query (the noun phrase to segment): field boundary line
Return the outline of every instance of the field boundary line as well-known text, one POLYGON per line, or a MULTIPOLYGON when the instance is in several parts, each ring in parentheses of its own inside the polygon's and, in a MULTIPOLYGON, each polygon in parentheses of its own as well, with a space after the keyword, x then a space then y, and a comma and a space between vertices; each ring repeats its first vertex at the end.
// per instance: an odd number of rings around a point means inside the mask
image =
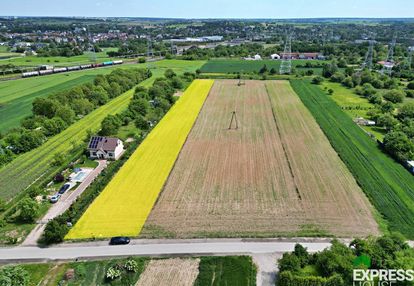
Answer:
POLYGON ((167 177, 156 200, 154 204, 151 209, 150 213, 151 213, 153 209, 158 202, 160 197, 164 191, 166 185, 169 180, 172 173, 181 154, 187 143, 188 139, 190 135, 193 130, 196 123, 199 118, 200 114, 204 107, 207 100, 210 95, 212 90, 215 83, 215 80, 213 80, 213 83, 196 117, 192 126, 189 131, 181 148, 167 177))
POLYGON ((281 141, 282 148, 287 162, 288 164, 289 170, 292 177, 295 189, 295 190, 300 201, 302 201, 302 198, 299 189, 297 185, 296 180, 289 158, 287 151, 286 145, 282 137, 279 124, 277 119, 275 113, 268 88, 267 83, 264 83, 266 92, 269 102, 272 111, 272 115, 275 123, 278 134, 281 141))

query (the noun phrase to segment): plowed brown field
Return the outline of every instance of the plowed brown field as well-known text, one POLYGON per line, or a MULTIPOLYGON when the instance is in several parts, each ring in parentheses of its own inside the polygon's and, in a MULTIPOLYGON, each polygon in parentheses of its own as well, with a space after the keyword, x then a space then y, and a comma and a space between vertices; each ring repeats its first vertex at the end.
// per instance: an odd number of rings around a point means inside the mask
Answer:
POLYGON ((246 85, 238 87, 236 81, 222 80, 216 81, 170 175, 163 191, 150 215, 141 236, 214 237, 297 235, 301 236, 310 235, 362 236, 378 233, 378 227, 371 213, 372 208, 350 173, 335 152, 312 116, 286 81, 246 81, 246 85), (231 114, 235 109, 240 128, 228 130, 231 114))

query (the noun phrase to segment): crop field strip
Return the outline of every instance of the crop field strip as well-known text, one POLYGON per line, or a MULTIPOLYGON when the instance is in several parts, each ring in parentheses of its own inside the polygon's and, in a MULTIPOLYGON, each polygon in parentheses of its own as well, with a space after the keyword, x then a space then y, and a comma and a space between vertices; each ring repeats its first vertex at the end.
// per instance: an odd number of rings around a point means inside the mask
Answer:
MULTIPOLYGON (((61 133, 51 138, 41 146, 27 153, 21 155, 8 164, 0 168, 0 197, 7 200, 12 198, 25 189, 37 179, 55 170, 50 165, 53 160, 55 154, 63 153, 64 154, 72 150, 72 143, 81 144, 86 137, 89 130, 96 132, 100 128, 100 124, 105 117, 109 114, 116 114, 124 110, 128 105, 133 96, 134 90, 131 90, 123 94, 112 100, 105 105, 100 107, 73 124, 61 133)), ((153 64, 151 69, 153 76, 140 84, 139 86, 150 87, 156 78, 162 76, 166 68, 172 68, 176 73, 193 72, 202 65, 204 61, 187 62, 170 60, 172 61, 161 61, 153 64)), ((33 82, 29 82, 27 88, 37 84, 36 80, 42 80, 47 77, 38 77, 21 80, 25 83, 29 80, 34 80, 33 82)), ((127 68, 146 67, 142 64, 140 65, 126 65, 121 68, 127 68)), ((98 69, 106 73, 110 73, 113 69, 98 69)), ((20 82, 20 80, 12 82, 20 82)))
POLYGON ((215 82, 212 90, 161 194, 142 231, 142 237, 153 237, 166 235, 176 237, 233 236, 315 235, 362 236, 378 233, 378 227, 371 213, 372 208, 353 178, 333 149, 313 118, 286 81, 271 82, 247 81, 245 86, 237 87, 237 81, 223 80, 215 82), (236 108, 240 127, 236 130, 228 130, 231 113, 236 108))
POLYGON ((336 103, 318 87, 302 80, 292 80, 292 86, 303 102, 315 118, 341 158, 353 175, 372 203, 387 221, 390 230, 400 232, 410 239, 414 239, 414 177, 402 166, 389 157, 380 150, 375 142, 370 139, 340 108, 336 103))
POLYGON ((89 75, 85 75, 75 78, 68 78, 69 80, 61 83, 57 83, 53 86, 42 89, 14 99, 12 99, 6 102, 1 102, 1 96, 0 99, 0 132, 3 132, 15 127, 18 127, 20 122, 26 117, 32 114, 32 103, 35 98, 40 97, 45 97, 51 94, 60 92, 71 88, 84 83, 92 82, 95 76, 89 75))
POLYGON ((213 80, 195 80, 169 111, 151 132, 102 192, 95 200, 68 234, 65 239, 79 239, 97 237, 108 237, 122 235, 137 236, 140 232, 168 177, 180 151, 185 141, 213 84, 213 80))
POLYGON ((146 267, 144 271, 141 275, 135 286, 153 286, 166 285, 168 282, 168 285, 181 286, 193 286, 199 272, 198 267, 199 267, 200 259, 186 258, 173 258, 169 259, 159 259, 151 260, 146 267))

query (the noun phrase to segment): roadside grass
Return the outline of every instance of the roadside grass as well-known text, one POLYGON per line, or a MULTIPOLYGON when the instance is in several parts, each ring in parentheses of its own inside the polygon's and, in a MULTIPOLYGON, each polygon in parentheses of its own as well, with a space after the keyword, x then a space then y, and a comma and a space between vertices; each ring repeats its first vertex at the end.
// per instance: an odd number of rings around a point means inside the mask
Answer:
POLYGON ((389 230, 399 232, 410 239, 414 238, 414 188, 414 177, 401 165, 381 151, 376 143, 365 134, 363 130, 354 123, 328 95, 317 86, 303 80, 291 80, 292 86, 302 101, 312 114, 329 140, 331 144, 353 175, 359 185, 377 210, 387 222, 389 230))
POLYGON ((228 256, 224 257, 200 257, 199 274, 193 286, 217 286, 221 285, 232 286, 251 286, 256 285, 256 267, 253 262, 251 257, 245 256, 228 256))
POLYGON ((50 263, 41 263, 37 264, 24 264, 20 266, 29 273, 30 281, 28 285, 31 286, 36 286, 41 285, 42 280, 43 281, 47 274, 51 269, 53 265, 50 263))

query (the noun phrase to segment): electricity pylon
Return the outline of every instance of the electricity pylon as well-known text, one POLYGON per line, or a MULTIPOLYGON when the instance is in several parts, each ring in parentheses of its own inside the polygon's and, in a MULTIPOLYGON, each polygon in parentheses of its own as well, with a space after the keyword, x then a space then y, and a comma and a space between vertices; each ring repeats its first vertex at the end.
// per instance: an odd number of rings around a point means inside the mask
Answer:
POLYGON ((153 55, 152 48, 152 44, 151 39, 149 36, 147 39, 147 57, 149 58, 153 55))
POLYGON ((408 49, 408 56, 407 61, 408 69, 411 70, 412 68, 412 60, 414 52, 414 46, 410 47, 408 49))
POLYGON ((287 34, 285 43, 284 52, 282 56, 282 60, 279 73, 282 74, 289 74, 291 73, 292 65, 291 43, 292 38, 291 34, 287 34))
POLYGON ((237 130, 239 126, 238 127, 238 122, 237 115, 236 111, 233 111, 232 114, 231 119, 228 130, 233 130, 231 129, 237 130), (233 122, 235 126, 234 127, 233 129, 233 122))
POLYGON ((381 71, 382 74, 386 74, 391 75, 393 67, 394 67, 394 49, 396 44, 397 34, 395 33, 392 41, 389 47, 387 58, 386 62, 385 62, 383 67, 381 71))
POLYGON ((373 49, 375 41, 373 40, 369 40, 369 46, 368 50, 366 54, 365 60, 361 67, 362 70, 366 68, 370 70, 372 70, 373 64, 373 49))

